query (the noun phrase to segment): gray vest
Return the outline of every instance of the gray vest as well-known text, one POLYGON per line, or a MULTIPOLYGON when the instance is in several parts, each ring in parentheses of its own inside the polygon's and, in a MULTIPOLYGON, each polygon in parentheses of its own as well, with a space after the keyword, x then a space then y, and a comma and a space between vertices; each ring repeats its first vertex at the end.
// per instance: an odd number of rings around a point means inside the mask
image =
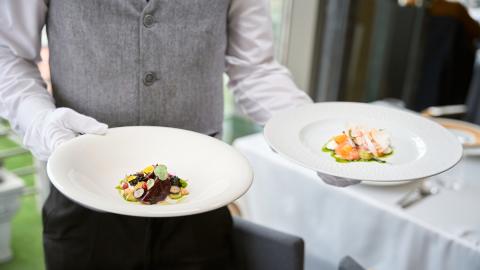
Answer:
POLYGON ((227 17, 230 0, 137 0, 50 0, 47 23, 50 52, 50 61, 52 85, 57 106, 68 107, 106 123, 112 127, 131 125, 146 125, 178 127, 208 134, 212 134, 221 131, 223 116, 223 79, 227 34, 227 17))

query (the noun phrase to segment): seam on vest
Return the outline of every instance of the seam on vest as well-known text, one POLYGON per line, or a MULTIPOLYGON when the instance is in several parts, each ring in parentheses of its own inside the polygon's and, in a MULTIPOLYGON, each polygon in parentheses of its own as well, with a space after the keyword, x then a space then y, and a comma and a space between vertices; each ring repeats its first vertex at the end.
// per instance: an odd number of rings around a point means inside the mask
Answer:
POLYGON ((136 100, 136 106, 137 110, 136 111, 136 124, 140 126, 141 110, 137 109, 140 108, 140 95, 142 84, 142 76, 143 76, 142 72, 143 66, 142 45, 143 30, 141 22, 144 12, 146 6, 143 6, 142 11, 141 10, 138 20, 137 18, 138 30, 138 52, 137 75, 136 73, 137 79, 136 100))

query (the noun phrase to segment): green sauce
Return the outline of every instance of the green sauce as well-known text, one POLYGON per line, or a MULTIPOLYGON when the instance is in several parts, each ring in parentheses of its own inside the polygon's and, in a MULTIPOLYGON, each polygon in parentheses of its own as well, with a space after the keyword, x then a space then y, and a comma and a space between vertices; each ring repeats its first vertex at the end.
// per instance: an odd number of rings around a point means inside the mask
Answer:
MULTIPOLYGON (((386 161, 381 159, 375 158, 370 159, 348 160, 338 157, 335 155, 335 151, 330 149, 326 148, 326 144, 325 144, 322 149, 323 152, 330 153, 331 157, 335 159, 337 163, 341 163, 360 162, 369 162, 386 163, 386 161)), ((394 151, 392 149, 392 152, 388 154, 385 154, 382 158, 388 157, 392 155, 394 151)))

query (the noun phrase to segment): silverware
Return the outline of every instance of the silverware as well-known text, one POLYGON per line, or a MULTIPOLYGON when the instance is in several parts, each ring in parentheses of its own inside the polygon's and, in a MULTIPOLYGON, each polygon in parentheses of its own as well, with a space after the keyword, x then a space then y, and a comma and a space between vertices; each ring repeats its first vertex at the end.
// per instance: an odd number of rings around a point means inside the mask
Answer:
POLYGON ((409 192, 398 201, 397 204, 398 205, 402 208, 407 208, 418 202, 431 195, 434 195, 438 193, 440 189, 438 184, 432 181, 424 181, 420 186, 409 192))

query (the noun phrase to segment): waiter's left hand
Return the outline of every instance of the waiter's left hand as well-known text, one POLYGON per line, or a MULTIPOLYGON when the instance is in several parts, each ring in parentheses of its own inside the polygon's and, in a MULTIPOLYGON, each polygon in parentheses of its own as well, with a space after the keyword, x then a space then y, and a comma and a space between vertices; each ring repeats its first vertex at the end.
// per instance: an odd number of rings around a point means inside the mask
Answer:
MULTIPOLYGON (((345 187, 361 183, 361 181, 360 180, 356 180, 338 177, 330 175, 317 172, 317 174, 326 184, 338 187, 345 187)), ((271 150, 275 153, 277 153, 274 149, 270 147, 271 150)))
POLYGON ((338 187, 345 187, 361 183, 361 181, 360 180, 356 180, 338 177, 317 172, 317 175, 327 184, 332 185, 338 187))

